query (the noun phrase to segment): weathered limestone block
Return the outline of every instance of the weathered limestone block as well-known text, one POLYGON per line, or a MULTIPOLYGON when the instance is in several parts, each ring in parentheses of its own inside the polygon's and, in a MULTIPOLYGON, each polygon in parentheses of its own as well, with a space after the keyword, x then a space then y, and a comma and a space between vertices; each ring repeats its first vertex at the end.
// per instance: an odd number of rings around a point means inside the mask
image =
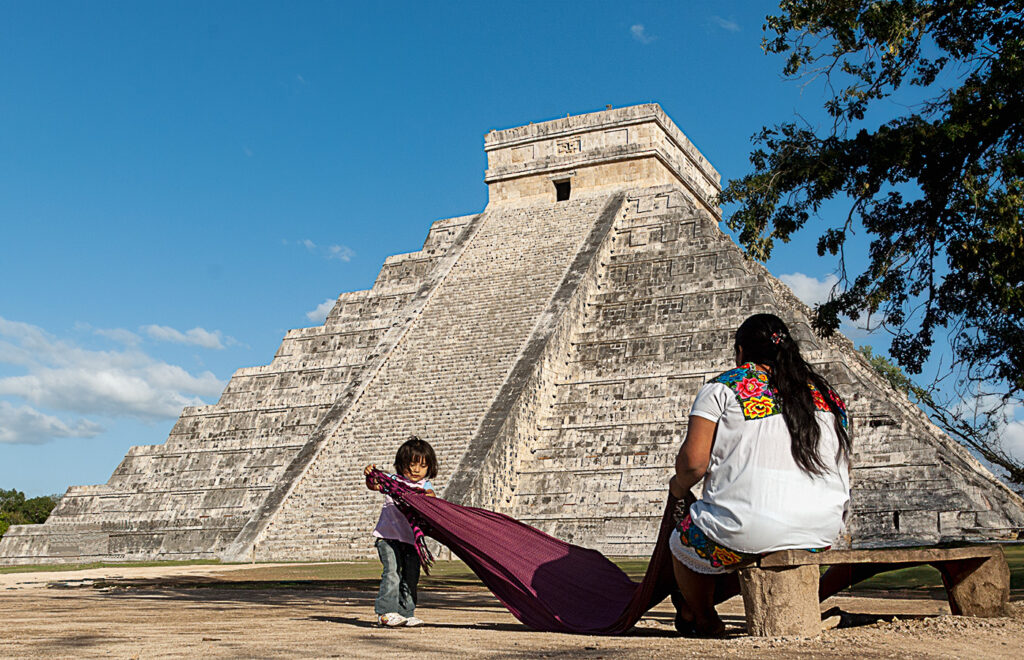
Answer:
POLYGON ((985 617, 1005 616, 1009 597, 1010 575, 1005 557, 1001 549, 998 553, 988 558, 970 562, 941 562, 933 564, 940 572, 945 586, 952 614, 959 615, 985 617))
POLYGON ((739 574, 742 596, 745 608, 748 634, 758 636, 813 636, 821 633, 821 621, 818 597, 819 570, 816 564, 781 568, 765 568, 751 567, 739 570, 739 574))

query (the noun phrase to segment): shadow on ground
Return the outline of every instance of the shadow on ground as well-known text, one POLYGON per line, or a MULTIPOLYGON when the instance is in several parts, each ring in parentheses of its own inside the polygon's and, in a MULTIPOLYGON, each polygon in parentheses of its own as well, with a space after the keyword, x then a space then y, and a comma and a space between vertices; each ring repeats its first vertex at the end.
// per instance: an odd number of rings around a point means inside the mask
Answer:
MULTIPOLYGON (((171 578, 114 578, 94 580, 71 580, 49 583, 48 587, 56 589, 95 589, 112 598, 175 601, 190 603, 192 607, 217 609, 229 605, 255 604, 272 607, 305 606, 327 612, 306 617, 306 619, 362 628, 376 628, 372 614, 364 617, 330 614, 331 608, 372 612, 379 578, 268 580, 205 576, 171 578)), ((428 576, 421 581, 421 604, 434 609, 466 612, 503 610, 501 603, 473 576, 428 576)), ((633 637, 676 637, 671 612, 652 611, 645 615, 643 622, 624 636, 633 637)), ((894 614, 873 614, 851 613, 834 606, 823 614, 823 619, 840 617, 833 627, 846 628, 861 627, 892 619, 894 614)), ((439 622, 438 617, 427 625, 435 629, 490 630, 509 632, 528 632, 529 628, 517 622, 503 623, 492 622, 454 623, 439 622)), ((869 595, 875 597, 945 600, 943 589, 909 590, 878 591, 869 595)), ((727 615, 722 616, 729 627, 731 637, 744 635, 745 626, 743 615, 727 615)), ((901 615, 902 620, 927 618, 923 616, 901 615)))
MULTIPOLYGON (((187 602, 191 607, 217 609, 232 605, 263 605, 273 607, 304 605, 326 610, 343 607, 349 611, 354 608, 372 612, 379 582, 377 578, 329 580, 251 580, 225 579, 205 576, 182 578, 117 578, 97 580, 65 581, 50 584, 50 589, 92 589, 102 592, 106 597, 129 601, 135 599, 187 602)), ((475 579, 432 577, 421 582, 421 606, 426 605, 433 609, 469 612, 504 610, 502 604, 475 579)), ((651 611, 644 618, 645 623, 620 636, 630 637, 676 637, 672 613, 651 611)), ((529 628, 517 622, 505 623, 492 622, 453 623, 434 621, 427 623, 428 628, 490 630, 509 632, 530 632, 529 628)), ((317 614, 305 619, 366 628, 377 628, 371 614, 363 618, 343 615, 317 614)), ((723 620, 738 634, 742 634, 744 617, 723 615, 723 620)))

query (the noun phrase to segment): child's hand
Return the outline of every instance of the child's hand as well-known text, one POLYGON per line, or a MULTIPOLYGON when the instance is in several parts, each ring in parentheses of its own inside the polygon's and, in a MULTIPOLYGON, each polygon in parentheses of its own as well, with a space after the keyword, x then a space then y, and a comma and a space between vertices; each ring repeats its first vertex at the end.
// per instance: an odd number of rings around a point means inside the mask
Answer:
POLYGON ((430 489, 424 491, 427 496, 433 497, 436 497, 434 490, 430 489))
MULTIPOLYGON (((376 465, 372 464, 364 467, 364 476, 369 476, 372 471, 376 469, 376 465)), ((369 490, 378 491, 381 489, 378 486, 372 485, 367 481, 367 487, 369 490)))

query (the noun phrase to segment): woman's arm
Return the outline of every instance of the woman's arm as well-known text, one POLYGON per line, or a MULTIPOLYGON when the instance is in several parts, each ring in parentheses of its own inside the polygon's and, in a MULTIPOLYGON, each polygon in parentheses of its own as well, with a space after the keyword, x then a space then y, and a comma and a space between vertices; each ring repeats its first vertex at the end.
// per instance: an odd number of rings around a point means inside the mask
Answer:
POLYGON ((712 448, 717 427, 717 423, 700 416, 690 416, 688 426, 687 435, 677 455, 675 463, 675 474, 670 482, 670 490, 673 496, 681 498, 706 474, 710 461, 712 448))

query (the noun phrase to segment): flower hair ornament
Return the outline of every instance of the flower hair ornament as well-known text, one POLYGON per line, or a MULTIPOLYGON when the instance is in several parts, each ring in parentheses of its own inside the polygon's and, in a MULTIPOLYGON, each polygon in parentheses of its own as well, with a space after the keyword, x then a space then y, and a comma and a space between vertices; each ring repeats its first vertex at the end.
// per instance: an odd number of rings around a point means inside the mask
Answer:
POLYGON ((775 345, 779 345, 786 337, 785 333, 776 331, 772 333, 770 337, 771 342, 775 345))

